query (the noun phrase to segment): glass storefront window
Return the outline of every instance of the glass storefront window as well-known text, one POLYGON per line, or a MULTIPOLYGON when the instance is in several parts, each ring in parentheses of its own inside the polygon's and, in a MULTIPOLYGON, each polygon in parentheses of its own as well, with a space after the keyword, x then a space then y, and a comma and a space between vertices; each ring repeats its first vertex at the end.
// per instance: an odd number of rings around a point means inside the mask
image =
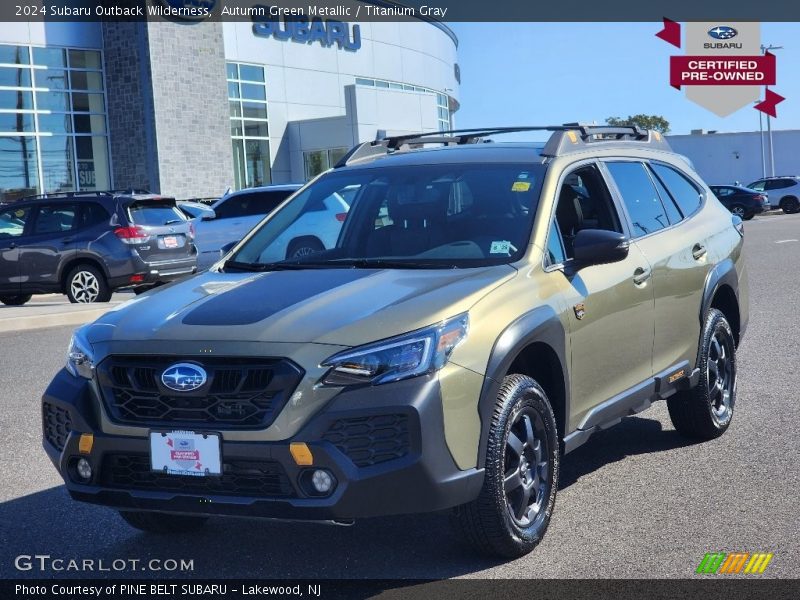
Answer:
POLYGON ((111 187, 106 129, 106 106, 103 86, 102 55, 98 50, 88 50, 0 45, 0 87, 25 89, 0 89, 0 201, 37 193, 83 189, 107 189, 111 187))
POLYGON ((25 132, 34 133, 34 121, 32 113, 0 113, 0 133, 20 133, 25 132))
POLYGON ((57 136, 45 136, 40 138, 40 150, 42 159, 42 173, 43 177, 42 188, 44 192, 71 191, 75 189, 74 182, 74 163, 72 143, 73 138, 69 136, 57 136))
POLYGON ((34 64, 39 65, 56 68, 66 68, 66 54, 64 49, 58 48, 33 48, 33 58, 34 64))
POLYGON ((337 148, 309 151, 303 153, 304 159, 304 167, 306 180, 309 180, 332 167, 347 153, 348 149, 343 147, 337 147, 337 148))
POLYGON ((98 70, 102 67, 101 62, 100 53, 96 51, 84 50, 69 50, 69 60, 70 68, 75 69, 93 69, 98 70))
POLYGON ((0 63, 11 64, 29 64, 29 51, 27 47, 23 46, 0 45, 0 63))
POLYGON ((233 156, 234 178, 235 189, 265 185, 271 182, 271 167, 265 75, 263 66, 234 63, 228 63, 227 67, 233 156))
POLYGON ((31 87, 31 77, 29 68, 5 67, 0 67, 0 86, 17 87, 31 87))
POLYGON ((0 136, 0 202, 13 200, 28 195, 37 193, 38 187, 38 168, 36 142, 35 136, 0 136))
POLYGON ((33 110, 33 94, 31 91, 17 90, 0 90, 0 108, 4 109, 33 110))

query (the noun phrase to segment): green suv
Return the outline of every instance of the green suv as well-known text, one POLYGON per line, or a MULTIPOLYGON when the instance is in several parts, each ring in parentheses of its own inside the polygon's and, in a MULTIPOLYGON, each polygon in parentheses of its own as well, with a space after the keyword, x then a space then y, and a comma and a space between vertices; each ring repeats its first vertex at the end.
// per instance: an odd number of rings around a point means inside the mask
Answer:
POLYGON ((736 400, 736 350, 748 320, 742 221, 723 208, 685 159, 671 151, 659 134, 638 129, 569 125, 553 127, 449 131, 389 138, 356 146, 334 167, 296 192, 237 244, 210 271, 139 296, 74 333, 66 365, 42 396, 44 447, 76 500, 116 507, 127 522, 141 530, 174 532, 199 527, 211 514, 345 522, 364 517, 448 509, 467 540, 482 551, 513 558, 531 551, 543 537, 554 509, 561 458, 595 433, 665 398, 674 427, 685 436, 711 440, 730 427, 736 400), (348 212, 335 215, 340 231, 334 247, 287 259, 282 249, 293 224, 334 196, 347 197, 348 212), (489 142, 499 134, 518 130, 551 132, 545 145, 489 142))

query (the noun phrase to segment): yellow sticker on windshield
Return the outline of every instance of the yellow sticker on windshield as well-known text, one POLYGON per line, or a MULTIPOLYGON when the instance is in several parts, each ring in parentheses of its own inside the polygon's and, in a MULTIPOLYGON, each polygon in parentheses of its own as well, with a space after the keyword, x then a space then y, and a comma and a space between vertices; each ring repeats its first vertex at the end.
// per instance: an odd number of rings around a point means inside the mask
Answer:
POLYGON ((527 181, 515 181, 512 187, 512 192, 525 192, 530 189, 531 183, 527 181))

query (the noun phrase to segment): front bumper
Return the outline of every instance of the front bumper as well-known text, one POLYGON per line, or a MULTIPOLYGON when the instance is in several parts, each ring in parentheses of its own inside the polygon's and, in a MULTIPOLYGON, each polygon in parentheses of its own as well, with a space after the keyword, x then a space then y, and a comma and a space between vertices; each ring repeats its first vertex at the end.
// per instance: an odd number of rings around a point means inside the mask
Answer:
MULTIPOLYGON (((223 440, 221 452, 224 469, 223 478, 169 477, 166 484, 153 483, 149 465, 149 438, 103 434, 98 425, 99 400, 88 383, 61 370, 42 397, 45 434, 44 447, 74 499, 123 509, 310 520, 344 520, 382 515, 430 512, 469 502, 477 496, 483 481, 482 469, 458 470, 445 442, 439 383, 435 375, 378 386, 340 392, 292 438, 278 442, 247 442, 223 440), (310 469, 325 468, 333 474, 338 484, 329 497, 313 497, 304 485, 310 469), (288 449, 291 441, 307 442, 314 458, 312 467, 297 466, 288 449), (95 473, 89 483, 79 483, 74 464, 80 456, 88 457, 95 473), (260 485, 233 470, 244 464, 261 469, 260 485), (78 446, 80 433, 93 433, 94 441, 90 454, 80 454, 78 446), (60 435, 53 435, 53 424, 68 420, 60 435), (127 457, 119 470, 119 456, 127 457)), ((198 426, 196 431, 214 431, 198 426)))

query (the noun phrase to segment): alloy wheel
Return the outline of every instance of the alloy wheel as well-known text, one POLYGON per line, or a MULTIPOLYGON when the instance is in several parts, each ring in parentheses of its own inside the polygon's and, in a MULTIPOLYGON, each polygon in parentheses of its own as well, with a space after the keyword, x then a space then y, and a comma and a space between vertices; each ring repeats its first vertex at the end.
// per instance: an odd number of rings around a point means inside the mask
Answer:
POLYGON ((723 332, 717 331, 714 335, 709 346, 707 365, 707 379, 712 412, 715 419, 719 422, 725 422, 730 416, 732 407, 731 403, 735 382, 735 373, 733 361, 733 349, 731 341, 723 332))
POLYGON ((744 208, 740 206, 736 206, 735 208, 734 206, 731 212, 735 215, 739 216, 740 218, 744 218, 745 214, 745 212, 744 208))
POLYGON ((95 275, 88 271, 79 271, 72 279, 70 286, 73 297, 80 303, 90 303, 95 301, 99 295, 100 291, 100 285, 95 275))
POLYGON ((507 509, 510 517, 520 527, 527 528, 538 518, 544 518, 544 510, 550 491, 551 482, 549 478, 549 450, 544 422, 536 412, 530 409, 524 409, 515 415, 506 442, 504 464, 504 486, 507 509))
POLYGON ((296 249, 291 258, 300 258, 308 256, 315 253, 316 251, 315 249, 309 246, 303 246, 296 249))

